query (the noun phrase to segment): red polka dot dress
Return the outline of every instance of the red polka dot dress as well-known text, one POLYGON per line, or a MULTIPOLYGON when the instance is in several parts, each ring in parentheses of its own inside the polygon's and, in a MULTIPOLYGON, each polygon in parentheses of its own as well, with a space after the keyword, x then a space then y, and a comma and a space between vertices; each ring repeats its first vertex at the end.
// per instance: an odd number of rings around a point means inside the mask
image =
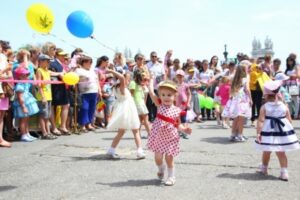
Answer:
POLYGON ((169 122, 170 121, 178 122, 180 115, 181 109, 173 105, 171 106, 160 105, 158 109, 157 116, 154 122, 153 123, 152 127, 148 141, 148 149, 156 153, 160 153, 169 155, 173 156, 177 156, 178 155, 180 150, 179 147, 179 143, 180 137, 177 130, 176 125, 176 124, 169 122), (167 118, 170 120, 168 121, 164 120, 163 120, 158 116, 162 116, 163 118, 167 118))

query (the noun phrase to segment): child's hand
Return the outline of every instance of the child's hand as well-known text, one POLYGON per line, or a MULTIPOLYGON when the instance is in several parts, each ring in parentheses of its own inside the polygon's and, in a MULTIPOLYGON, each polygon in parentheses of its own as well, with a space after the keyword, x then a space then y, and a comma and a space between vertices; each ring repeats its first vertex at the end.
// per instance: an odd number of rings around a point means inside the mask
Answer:
POLYGON ((257 134, 256 141, 259 143, 261 143, 261 135, 259 134, 257 134))
POLYGON ((28 111, 26 107, 24 107, 26 106, 22 107, 22 110, 24 114, 28 114, 28 111))
POLYGON ((192 129, 189 127, 184 127, 180 130, 183 132, 190 135, 192 133, 192 129))

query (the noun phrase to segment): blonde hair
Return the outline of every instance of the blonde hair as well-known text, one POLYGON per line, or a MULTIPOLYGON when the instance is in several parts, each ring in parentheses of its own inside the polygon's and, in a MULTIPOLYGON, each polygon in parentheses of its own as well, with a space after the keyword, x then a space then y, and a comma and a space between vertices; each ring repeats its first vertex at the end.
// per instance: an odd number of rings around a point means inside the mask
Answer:
POLYGON ((118 59, 120 63, 117 64, 119 64, 123 67, 125 65, 126 61, 126 59, 122 53, 115 53, 114 58, 114 60, 118 59))
POLYGON ((231 96, 233 96, 239 91, 243 84, 242 82, 243 78, 245 78, 247 75, 247 71, 246 73, 247 66, 243 64, 241 66, 241 64, 237 67, 231 86, 231 96))
POLYGON ((29 60, 30 54, 30 52, 28 50, 24 49, 20 49, 17 54, 16 57, 17 61, 20 63, 24 61, 24 55, 28 55, 27 56, 29 60))
POLYGON ((48 55, 49 55, 50 48, 52 47, 56 47, 56 45, 54 43, 50 42, 46 42, 42 47, 42 53, 48 55))
POLYGON ((222 85, 223 84, 227 84, 230 83, 230 80, 228 76, 223 76, 221 80, 222 85))

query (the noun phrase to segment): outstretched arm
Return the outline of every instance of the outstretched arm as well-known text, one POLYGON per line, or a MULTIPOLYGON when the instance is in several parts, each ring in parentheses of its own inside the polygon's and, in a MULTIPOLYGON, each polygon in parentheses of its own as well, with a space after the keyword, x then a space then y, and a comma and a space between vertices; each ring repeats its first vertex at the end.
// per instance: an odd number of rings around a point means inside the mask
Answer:
POLYGON ((149 94, 152 100, 156 106, 159 106, 159 102, 158 98, 154 92, 154 89, 153 84, 154 86, 153 81, 153 77, 151 77, 149 83, 149 94))
POLYGON ((112 73, 118 80, 119 78, 120 84, 120 90, 121 94, 123 94, 124 96, 125 92, 125 77, 121 74, 115 71, 115 70, 108 69, 107 68, 106 73, 112 73))

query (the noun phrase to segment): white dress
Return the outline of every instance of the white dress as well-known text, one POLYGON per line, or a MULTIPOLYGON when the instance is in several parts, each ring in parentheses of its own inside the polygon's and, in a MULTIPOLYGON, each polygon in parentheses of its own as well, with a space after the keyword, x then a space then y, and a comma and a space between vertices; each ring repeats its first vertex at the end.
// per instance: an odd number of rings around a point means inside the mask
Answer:
POLYGON ((268 102, 263 106, 265 110, 266 115, 264 123, 262 128, 261 135, 261 141, 260 145, 257 141, 255 141, 257 150, 266 151, 273 151, 278 152, 294 150, 299 149, 299 142, 292 125, 286 117, 286 105, 279 101, 277 102, 268 102))
POLYGON ((126 87, 125 89, 125 93, 126 94, 122 95, 119 88, 113 90, 114 93, 116 97, 116 101, 114 103, 113 107, 112 116, 108 124, 107 128, 111 130, 123 129, 130 130, 135 129, 139 129, 140 125, 140 122, 136 106, 135 105, 134 101, 128 89, 126 87))

